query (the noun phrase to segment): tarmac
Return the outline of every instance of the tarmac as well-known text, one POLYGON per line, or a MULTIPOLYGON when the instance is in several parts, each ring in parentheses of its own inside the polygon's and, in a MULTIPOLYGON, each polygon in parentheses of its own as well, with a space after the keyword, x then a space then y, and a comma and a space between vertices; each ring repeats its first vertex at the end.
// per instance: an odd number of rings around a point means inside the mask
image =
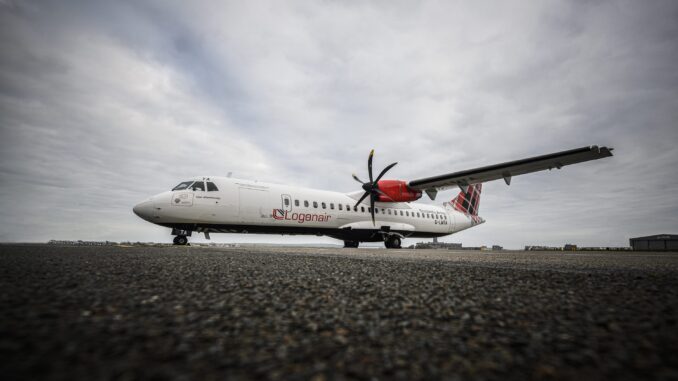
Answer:
POLYGON ((356 380, 424 379, 435 380, 618 379, 678 380, 678 253, 638 252, 481 252, 434 250, 336 249, 261 247, 239 248, 171 247, 76 247, 37 245, 0 245, 0 374, 4 380, 37 379, 75 380, 197 379, 356 380))

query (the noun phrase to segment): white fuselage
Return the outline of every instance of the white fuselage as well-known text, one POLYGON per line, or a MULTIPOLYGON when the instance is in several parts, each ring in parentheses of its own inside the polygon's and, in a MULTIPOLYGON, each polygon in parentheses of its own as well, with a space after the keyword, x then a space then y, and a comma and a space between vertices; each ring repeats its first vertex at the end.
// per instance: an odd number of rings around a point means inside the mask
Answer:
POLYGON ((380 241, 384 237, 379 233, 390 232, 400 234, 404 237, 433 237, 446 235, 466 229, 484 221, 477 217, 473 218, 455 210, 447 202, 441 207, 416 203, 375 203, 375 223, 373 224, 367 200, 354 209, 357 200, 363 192, 351 194, 222 177, 202 177, 193 179, 213 182, 219 190, 179 190, 160 193, 134 207, 134 212, 145 220, 163 226, 194 231, 214 232, 328 235, 338 239, 364 241, 380 241))

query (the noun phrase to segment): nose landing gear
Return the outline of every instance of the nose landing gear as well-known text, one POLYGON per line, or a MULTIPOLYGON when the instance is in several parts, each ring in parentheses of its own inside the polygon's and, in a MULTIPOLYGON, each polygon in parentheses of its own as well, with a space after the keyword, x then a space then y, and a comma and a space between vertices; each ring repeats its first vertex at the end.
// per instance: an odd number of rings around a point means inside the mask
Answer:
POLYGON ((177 235, 179 236, 174 237, 173 242, 174 245, 186 245, 188 242, 188 240, 186 236, 182 235, 177 235))
POLYGON ((192 232, 189 230, 184 230, 173 228, 171 234, 176 236, 173 240, 173 244, 176 245, 187 245, 188 241, 187 237, 190 236, 192 232))
POLYGON ((359 241, 344 241, 344 248, 358 248, 359 246, 359 241))

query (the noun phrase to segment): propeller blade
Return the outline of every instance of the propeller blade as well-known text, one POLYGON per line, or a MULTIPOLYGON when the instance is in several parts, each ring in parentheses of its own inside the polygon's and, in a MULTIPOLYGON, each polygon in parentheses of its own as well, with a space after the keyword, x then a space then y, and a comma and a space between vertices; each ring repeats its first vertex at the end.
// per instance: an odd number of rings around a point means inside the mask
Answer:
POLYGON ((376 226, 375 217, 375 207, 374 203, 375 199, 374 195, 371 195, 370 200, 370 204, 371 216, 373 224, 373 226, 376 226))
POLYGON ((364 184, 364 182, 363 182, 358 178, 356 174, 352 174, 352 177, 358 182, 362 184, 364 184))
POLYGON ((373 183, 372 166, 372 162, 374 153, 374 149, 372 149, 369 155, 368 160, 368 171, 369 175, 370 183, 373 183))
POLYGON ((365 192, 355 205, 356 208, 370 193, 369 192, 365 192))
POLYGON ((382 177, 385 173, 397 164, 397 162, 391 164, 382 170, 382 171, 374 182, 376 187, 376 184, 382 177))

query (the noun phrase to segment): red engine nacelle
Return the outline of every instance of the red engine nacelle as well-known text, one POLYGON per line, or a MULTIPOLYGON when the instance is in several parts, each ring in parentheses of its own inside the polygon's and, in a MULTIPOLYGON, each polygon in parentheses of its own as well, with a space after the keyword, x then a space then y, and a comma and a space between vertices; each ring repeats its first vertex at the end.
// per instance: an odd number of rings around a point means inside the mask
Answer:
POLYGON ((405 202, 414 201, 422 197, 422 192, 408 187, 406 181, 396 180, 380 180, 377 184, 379 190, 386 194, 386 196, 380 194, 377 201, 382 202, 405 202))

